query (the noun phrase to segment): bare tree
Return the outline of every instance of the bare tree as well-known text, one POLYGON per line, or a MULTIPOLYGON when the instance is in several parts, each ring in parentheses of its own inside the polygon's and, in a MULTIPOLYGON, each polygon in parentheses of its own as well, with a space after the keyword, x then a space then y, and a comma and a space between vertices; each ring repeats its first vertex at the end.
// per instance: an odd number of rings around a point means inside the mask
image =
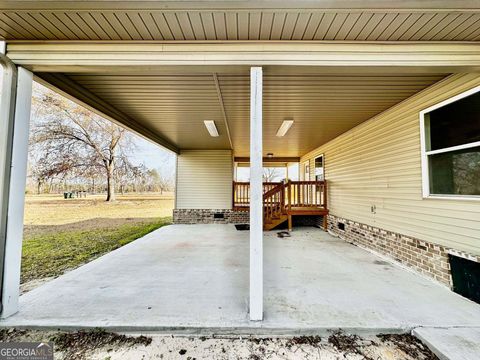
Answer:
POLYGON ((75 168, 91 169, 96 168, 102 169, 107 181, 107 201, 115 201, 115 172, 117 161, 126 158, 126 153, 133 146, 130 138, 127 134, 126 130, 100 117, 88 110, 64 98, 60 98, 50 91, 35 89, 33 100, 35 115, 39 118, 32 130, 31 143, 41 146, 48 150, 50 156, 54 155, 57 159, 64 158, 63 164, 75 163, 75 168))
POLYGON ((164 191, 168 191, 172 190, 173 186, 173 180, 165 176, 160 172, 156 169, 148 169, 146 174, 148 191, 160 192, 162 195, 164 191))
POLYGON ((160 188, 162 195, 164 191, 171 191, 174 189, 174 185, 175 181, 172 173, 167 176, 164 175, 166 174, 160 174, 160 188))
POLYGON ((127 157, 123 155, 119 157, 117 161, 117 165, 115 171, 115 179, 121 194, 123 195, 127 188, 129 184, 132 184, 138 171, 138 167, 131 163, 127 157))
POLYGON ((280 176, 280 172, 278 169, 278 168, 271 167, 267 167, 263 169, 263 181, 266 182, 274 182, 280 176))

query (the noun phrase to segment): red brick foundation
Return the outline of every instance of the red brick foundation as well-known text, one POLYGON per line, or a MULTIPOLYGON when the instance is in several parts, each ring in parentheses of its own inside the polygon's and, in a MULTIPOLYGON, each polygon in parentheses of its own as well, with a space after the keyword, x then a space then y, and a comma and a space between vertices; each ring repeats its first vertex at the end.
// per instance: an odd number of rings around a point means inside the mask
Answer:
POLYGON ((249 212, 235 211, 228 209, 175 209, 173 212, 173 222, 176 224, 249 224, 249 212), (224 217, 215 217, 215 214, 219 214, 224 217))
POLYGON ((452 284, 448 254, 459 256, 473 261, 480 262, 480 256, 476 256, 408 236, 367 225, 332 215, 328 215, 328 226, 329 230, 338 235, 342 239, 348 242, 387 256, 404 265, 451 288, 452 284), (344 230, 339 229, 339 223, 344 225, 344 230))

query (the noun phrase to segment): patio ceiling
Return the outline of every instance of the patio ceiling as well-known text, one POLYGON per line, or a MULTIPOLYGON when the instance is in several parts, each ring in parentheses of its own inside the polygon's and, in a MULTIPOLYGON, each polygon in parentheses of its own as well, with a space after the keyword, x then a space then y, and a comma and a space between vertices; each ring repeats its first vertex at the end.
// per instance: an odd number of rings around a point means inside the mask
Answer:
MULTIPOLYGON (((168 74, 110 73, 66 73, 61 77, 48 73, 37 73, 39 77, 61 88, 65 79, 79 85, 138 123, 143 128, 148 129, 179 149, 231 149, 226 122, 229 128, 235 156, 249 156, 249 68, 235 67, 228 72, 224 66, 219 73, 197 71, 188 73, 185 69, 172 67, 168 74), (203 123, 206 119, 214 120, 220 133, 218 138, 210 137, 203 123)), ((309 70, 280 66, 266 66, 264 70, 264 154, 272 153, 276 156, 299 157, 446 76, 442 73, 408 74, 375 73, 329 74, 313 69, 309 70), (275 137, 278 129, 284 119, 293 119, 295 123, 285 137, 275 137)))
POLYGON ((367 0, 361 2, 340 0, 298 1, 155 1, 2 1, 0 5, 0 38, 22 40, 316 40, 418 41, 476 41, 480 39, 480 6, 478 1, 470 0, 445 1, 441 0, 405 1, 400 2, 367 0))
POLYGON ((473 0, 435 0, 394 2, 387 0, 331 0, 181 1, 40 1, 18 0, 0 2, 0 38, 6 39, 8 55, 16 64, 35 72, 36 76, 110 118, 124 124, 150 139, 174 151, 185 149, 233 149, 235 156, 249 156, 249 65, 264 66, 264 153, 282 157, 298 157, 454 72, 478 71, 480 67, 480 2, 473 0), (280 139, 274 135, 284 119, 293 119, 295 123, 286 136, 280 139), (210 138, 203 124, 208 119, 216 122, 221 137, 210 138))

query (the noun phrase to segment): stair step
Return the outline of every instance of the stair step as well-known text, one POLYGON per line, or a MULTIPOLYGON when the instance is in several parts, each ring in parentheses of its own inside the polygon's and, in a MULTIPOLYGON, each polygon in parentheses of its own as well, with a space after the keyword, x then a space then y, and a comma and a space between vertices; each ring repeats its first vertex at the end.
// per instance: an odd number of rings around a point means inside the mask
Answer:
POLYGON ((269 221, 265 221, 264 224, 264 230, 266 230, 267 231, 272 229, 279 225, 288 220, 288 215, 284 215, 282 214, 281 216, 274 218, 270 219, 269 221))

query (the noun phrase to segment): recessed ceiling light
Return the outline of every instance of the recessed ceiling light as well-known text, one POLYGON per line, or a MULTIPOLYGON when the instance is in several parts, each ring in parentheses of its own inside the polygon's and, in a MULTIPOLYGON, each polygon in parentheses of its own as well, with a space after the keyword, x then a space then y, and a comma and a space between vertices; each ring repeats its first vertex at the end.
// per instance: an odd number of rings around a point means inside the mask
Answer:
POLYGON ((267 153, 267 157, 269 158, 273 158, 273 155, 275 154, 271 153, 267 153))
POLYGON ((219 135, 217 128, 214 121, 212 120, 204 120, 204 123, 207 129, 207 130, 212 137, 218 137, 219 135))
POLYGON ((285 135, 293 124, 294 122, 294 120, 284 120, 282 124, 279 128, 276 134, 277 137, 281 137, 285 136, 285 135))

